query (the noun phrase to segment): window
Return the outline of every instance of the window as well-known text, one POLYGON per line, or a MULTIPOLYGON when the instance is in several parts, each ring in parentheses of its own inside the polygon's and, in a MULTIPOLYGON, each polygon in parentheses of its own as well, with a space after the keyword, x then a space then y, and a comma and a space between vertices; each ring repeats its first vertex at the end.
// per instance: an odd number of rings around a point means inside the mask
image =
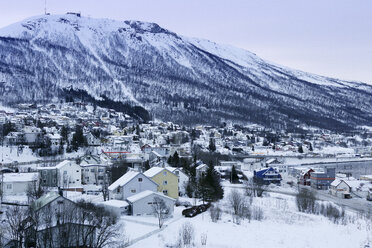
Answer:
POLYGON ((93 172, 96 170, 92 169, 89 171, 93 172))
POLYGON ((136 189, 131 189, 131 193, 136 193, 136 189))
POLYGON ((66 175, 67 173, 67 171, 64 171, 63 174, 66 175))
POLYGON ((85 169, 86 172, 89 172, 89 169, 85 169))
POLYGON ((79 171, 80 170, 76 170, 77 174, 79 171))
POLYGON ((98 176, 98 180, 103 180, 105 178, 102 176, 98 176))
POLYGON ((152 205, 152 202, 148 202, 148 205, 152 205))
POLYGON ((104 169, 98 169, 98 172, 104 172, 104 169))
POLYGON ((142 182, 143 179, 142 178, 138 178, 138 182, 142 182))
POLYGON ((175 174, 178 175, 179 175, 179 171, 175 171, 175 174))
POLYGON ((163 190, 163 194, 166 195, 168 195, 168 191, 167 190, 163 190))
POLYGON ((167 175, 167 171, 164 171, 163 174, 165 177, 167 175))
POLYGON ((167 185, 167 181, 163 181, 163 185, 167 185))
POLYGON ((7 184, 7 189, 12 189, 12 184, 7 184))
POLYGON ((117 193, 120 193, 120 187, 117 188, 117 193))
POLYGON ((76 181, 79 181, 79 179, 76 179, 76 181))

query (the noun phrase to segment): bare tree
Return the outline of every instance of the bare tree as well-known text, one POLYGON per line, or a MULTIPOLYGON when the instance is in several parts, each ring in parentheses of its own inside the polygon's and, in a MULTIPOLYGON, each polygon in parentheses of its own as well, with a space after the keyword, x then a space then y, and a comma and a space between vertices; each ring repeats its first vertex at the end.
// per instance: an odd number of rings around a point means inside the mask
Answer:
POLYGON ((26 209, 23 207, 16 205, 6 210, 6 215, 5 213, 6 218, 6 222, 7 230, 8 234, 11 239, 12 240, 16 242, 16 247, 21 247, 21 246, 23 242, 23 221, 26 217, 26 209))
POLYGON ((250 220, 250 214, 251 214, 249 205, 247 200, 244 196, 244 195, 240 193, 235 189, 233 190, 232 190, 228 198, 230 205, 233 210, 232 214, 235 222, 238 224, 240 223, 240 219, 243 218, 249 218, 250 220))
POLYGON ((216 222, 221 218, 222 212, 221 208, 220 208, 217 203, 216 205, 212 205, 209 209, 212 222, 216 222))
POLYGON ((194 226, 189 222, 187 222, 183 224, 179 231, 179 243, 184 246, 190 246, 193 242, 195 233, 194 226))
POLYGON ((315 213, 316 209, 315 206, 315 196, 313 192, 311 190, 307 189, 303 188, 305 189, 301 189, 296 196, 296 203, 299 211, 302 212, 311 213, 315 213))
POLYGON ((265 186, 258 184, 254 182, 253 178, 249 178, 247 182, 245 184, 245 192, 247 196, 254 197, 261 197, 266 189, 265 186))
POLYGON ((157 196, 153 198, 154 200, 152 203, 152 207, 154 216, 158 219, 158 224, 159 228, 162 228, 166 218, 168 218, 170 214, 170 210, 169 208, 164 201, 164 200, 157 196))
POLYGON ((29 202, 31 202, 39 198, 44 194, 44 190, 39 182, 35 180, 31 183, 29 183, 27 188, 26 192, 28 199, 29 202))

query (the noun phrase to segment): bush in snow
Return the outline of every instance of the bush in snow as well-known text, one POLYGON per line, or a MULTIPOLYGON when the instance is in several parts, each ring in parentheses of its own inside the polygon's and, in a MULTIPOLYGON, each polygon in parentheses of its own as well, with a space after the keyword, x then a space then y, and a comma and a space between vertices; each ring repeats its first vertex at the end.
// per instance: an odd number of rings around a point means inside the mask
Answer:
POLYGON ((209 210, 210 212, 211 219, 213 222, 217 222, 220 218, 221 219, 222 212, 221 208, 217 205, 212 205, 209 210))
POLYGON ((206 246, 207 242, 207 234, 206 233, 202 233, 201 236, 201 242, 202 246, 206 246))
POLYGON ((315 197, 313 192, 311 190, 305 189, 301 189, 296 196, 296 202, 298 209, 300 212, 311 213, 316 213, 315 201, 315 197))
POLYGON ((256 206, 252 208, 251 211, 251 219, 259 221, 263 220, 264 216, 262 208, 256 206))
POLYGON ((229 203, 231 207, 233 210, 232 214, 233 216, 233 221, 238 224, 240 224, 241 219, 245 218, 250 220, 251 218, 251 212, 250 208, 249 203, 243 194, 239 193, 236 189, 232 190, 228 198, 229 203))
POLYGON ((179 231, 179 242, 178 242, 181 246, 191 246, 194 240, 195 231, 193 225, 189 222, 185 222, 181 227, 179 231))

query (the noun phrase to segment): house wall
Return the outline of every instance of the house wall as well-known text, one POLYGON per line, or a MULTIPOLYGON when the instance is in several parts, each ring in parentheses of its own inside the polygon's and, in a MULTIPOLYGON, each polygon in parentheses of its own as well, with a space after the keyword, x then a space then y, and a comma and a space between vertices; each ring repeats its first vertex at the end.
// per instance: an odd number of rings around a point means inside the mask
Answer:
MULTIPOLYGON (((150 203, 154 202, 154 197, 158 195, 154 194, 153 195, 149 195, 149 196, 137 201, 131 205, 132 207, 132 214, 133 216, 140 215, 153 215, 153 211, 152 204, 150 203)), ((165 197, 161 197, 165 202, 167 206, 168 206, 170 210, 170 214, 172 214, 174 209, 174 201, 165 197)))
POLYGON ((189 177, 181 171, 178 172, 178 176, 177 173, 178 170, 175 170, 174 172, 178 177, 178 186, 179 194, 182 195, 186 194, 186 186, 189 180, 189 177))
POLYGON ((81 167, 82 179, 82 183, 85 184, 93 184, 102 185, 104 182, 106 170, 106 168, 105 166, 93 165, 91 166, 83 166, 81 167))
POLYGON ((59 173, 60 186, 67 189, 70 188, 81 188, 81 169, 79 165, 74 162, 70 162, 59 168, 59 173))
MULTIPOLYGON (((0 186, 0 188, 2 188, 4 195, 19 194, 25 194, 27 191, 29 185, 32 185, 33 182, 4 182, 4 185, 2 186, 0 186)), ((1 181, 0 184, 1 185, 1 181)))
POLYGON ((164 169, 163 171, 152 177, 152 180, 156 182, 158 185, 158 191, 163 193, 166 189, 168 193, 167 195, 172 198, 176 199, 179 197, 178 186, 178 176, 173 173, 169 171, 164 169), (165 186, 164 181, 168 181, 166 185, 165 186))
POLYGON ((41 178, 40 181, 41 185, 45 187, 58 187, 59 185, 58 171, 55 167, 55 169, 39 169, 40 177, 41 178))

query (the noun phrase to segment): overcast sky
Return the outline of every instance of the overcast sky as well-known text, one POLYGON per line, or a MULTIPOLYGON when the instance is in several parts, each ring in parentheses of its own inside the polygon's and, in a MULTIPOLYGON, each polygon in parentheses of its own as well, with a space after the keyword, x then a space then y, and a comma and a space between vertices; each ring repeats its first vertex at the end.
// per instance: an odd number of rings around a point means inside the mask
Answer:
MULTIPOLYGON (((62 14, 68 11, 81 11, 82 15, 98 18, 107 18, 119 20, 139 20, 157 23, 163 27, 180 34, 193 37, 205 38, 220 43, 229 44, 246 49, 265 59, 294 68, 327 76, 351 80, 357 80, 372 84, 372 0, 130 0, 47 0, 47 12, 54 14, 62 14)), ((44 14, 44 0, 0 0, 0 28, 32 16, 44 14)))

